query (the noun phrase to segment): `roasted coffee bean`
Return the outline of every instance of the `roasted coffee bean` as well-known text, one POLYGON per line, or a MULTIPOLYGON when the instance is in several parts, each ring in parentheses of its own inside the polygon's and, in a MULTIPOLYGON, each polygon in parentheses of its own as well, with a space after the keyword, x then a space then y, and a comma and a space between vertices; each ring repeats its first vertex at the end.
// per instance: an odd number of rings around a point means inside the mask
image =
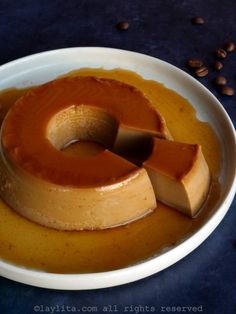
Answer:
POLYGON ((227 83, 227 79, 223 76, 217 76, 214 81, 216 85, 226 85, 227 83))
POLYGON ((219 61, 215 61, 213 64, 213 68, 218 71, 222 69, 223 68, 223 64, 219 61))
POLYGON ((234 94, 234 89, 228 86, 224 86, 226 85, 222 86, 221 86, 220 90, 221 94, 228 96, 233 96, 234 94))
POLYGON ((191 68, 199 68, 203 65, 203 61, 197 58, 190 58, 187 62, 188 66, 191 68))
POLYGON ((192 24, 197 25, 201 25, 205 23, 205 20, 201 17, 193 17, 191 20, 192 24))
POLYGON ((217 57, 222 58, 223 59, 227 57, 227 52, 222 48, 220 48, 216 50, 216 53, 217 57))
POLYGON ((199 77, 203 77, 207 75, 208 74, 208 70, 207 67, 203 66, 201 66, 201 67, 196 69, 195 72, 195 74, 199 77))
POLYGON ((122 21, 117 24, 117 29, 122 30, 127 30, 128 29, 130 25, 129 22, 125 21, 122 21))
POLYGON ((228 52, 233 52, 235 49, 235 43, 233 42, 227 42, 225 45, 225 50, 228 52))

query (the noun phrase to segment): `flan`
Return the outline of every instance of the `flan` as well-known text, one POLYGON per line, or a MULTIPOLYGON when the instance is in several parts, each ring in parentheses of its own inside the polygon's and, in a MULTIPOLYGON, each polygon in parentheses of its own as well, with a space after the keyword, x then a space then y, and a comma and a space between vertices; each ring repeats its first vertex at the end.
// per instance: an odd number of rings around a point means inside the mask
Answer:
POLYGON ((201 146, 197 144, 190 144, 182 143, 155 138, 154 141, 152 153, 148 159, 144 163, 144 167, 147 171, 151 180, 155 193, 157 199, 162 202, 178 210, 191 217, 195 216, 205 201, 210 187, 210 172, 202 151, 201 146))
POLYGON ((0 173, 0 195, 12 208, 28 219, 48 227, 65 230, 88 230, 108 228, 127 223, 150 213, 156 206, 156 200, 150 179, 144 167, 139 167, 115 154, 130 143, 152 137, 170 138, 164 119, 153 107, 150 101, 137 89, 129 85, 114 80, 80 76, 60 79, 45 84, 31 91, 15 103, 4 119, 1 132, 0 173), (72 140, 95 141, 104 145, 105 149, 101 152, 94 156, 86 158, 64 153, 60 150, 72 140))

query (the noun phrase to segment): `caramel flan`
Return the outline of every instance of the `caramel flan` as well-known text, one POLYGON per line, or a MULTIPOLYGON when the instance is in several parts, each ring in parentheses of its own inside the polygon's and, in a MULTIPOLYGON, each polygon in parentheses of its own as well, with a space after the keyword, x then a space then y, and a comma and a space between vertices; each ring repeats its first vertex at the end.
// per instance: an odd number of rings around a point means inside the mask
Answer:
POLYGON ((48 227, 65 230, 102 229, 124 224, 137 219, 151 212, 156 206, 156 200, 152 185, 145 168, 137 166, 114 153, 122 149, 124 145, 140 139, 153 137, 170 138, 169 133, 164 120, 144 95, 134 87, 114 80, 80 76, 59 79, 43 85, 31 91, 15 103, 4 120, 1 131, 0 178, 1 188, 0 192, 3 199, 15 210, 31 220, 48 227), (68 154, 62 152, 63 147, 73 140, 95 141, 104 145, 105 149, 94 156, 86 158, 68 154))

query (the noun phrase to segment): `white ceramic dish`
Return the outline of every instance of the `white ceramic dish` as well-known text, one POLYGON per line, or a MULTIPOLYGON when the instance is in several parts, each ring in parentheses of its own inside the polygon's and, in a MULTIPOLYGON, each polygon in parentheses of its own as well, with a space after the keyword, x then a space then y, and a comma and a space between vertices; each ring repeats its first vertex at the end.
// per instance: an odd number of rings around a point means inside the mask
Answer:
POLYGON ((16 281, 36 286, 55 289, 94 289, 114 286, 134 281, 143 278, 160 271, 173 264, 188 254, 204 241, 217 226, 223 218, 229 208, 235 194, 236 186, 236 156, 235 133, 232 123, 218 100, 201 84, 186 73, 167 63, 152 57, 132 52, 107 48, 68 48, 41 53, 16 60, 0 67, 0 90, 10 87, 23 87, 40 84, 55 78, 59 75, 83 67, 102 67, 106 69, 119 68, 132 70, 145 78, 159 81, 188 99, 196 109, 198 117, 202 120, 208 121, 212 126, 220 139, 224 156, 223 165, 220 178, 223 187, 221 197, 209 220, 196 232, 174 248, 170 248, 158 256, 133 266, 109 272, 85 274, 53 274, 24 268, 0 261, 0 275, 16 281))

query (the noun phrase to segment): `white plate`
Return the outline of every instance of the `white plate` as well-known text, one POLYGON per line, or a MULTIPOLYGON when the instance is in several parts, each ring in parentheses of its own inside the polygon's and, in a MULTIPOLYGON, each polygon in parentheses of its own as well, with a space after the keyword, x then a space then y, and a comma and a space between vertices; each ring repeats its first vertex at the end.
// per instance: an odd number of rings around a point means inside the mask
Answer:
POLYGON ((57 289, 93 289, 114 286, 134 281, 143 278, 160 271, 173 264, 191 252, 207 238, 224 217, 233 199, 236 188, 235 174, 236 170, 236 149, 234 128, 228 116, 220 103, 203 85, 181 70, 167 63, 152 57, 132 52, 107 48, 92 48, 72 48, 56 50, 37 54, 16 60, 0 67, 0 90, 9 87, 24 87, 32 85, 36 85, 55 78, 59 75, 83 67, 102 67, 106 69, 119 68, 131 70, 141 75, 146 79, 152 79, 163 83, 189 100, 195 108, 200 119, 208 121, 212 126, 220 139, 224 156, 220 179, 222 186, 222 195, 210 218, 200 229, 176 247, 169 249, 158 256, 133 266, 113 271, 98 273, 72 275, 68 274, 54 274, 31 270, 0 261, 0 275, 16 281, 36 286, 57 289))

